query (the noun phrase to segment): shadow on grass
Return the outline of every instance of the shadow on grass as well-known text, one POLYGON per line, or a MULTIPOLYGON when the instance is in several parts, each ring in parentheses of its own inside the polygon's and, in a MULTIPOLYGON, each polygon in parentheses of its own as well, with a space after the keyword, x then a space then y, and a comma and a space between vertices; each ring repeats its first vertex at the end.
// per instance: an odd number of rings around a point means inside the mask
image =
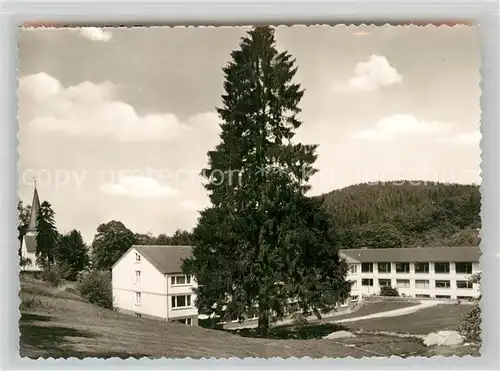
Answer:
MULTIPOLYGON (((35 322, 49 322, 52 320, 50 316, 45 316, 29 313, 22 313, 19 325, 21 334, 20 339, 20 345, 21 349, 33 349, 37 351, 36 353, 41 352, 49 357, 55 358, 76 356, 74 351, 66 345, 65 337, 95 338, 95 334, 87 331, 83 331, 72 328, 59 326, 41 325, 35 322)), ((22 354, 26 352, 21 351, 21 356, 29 357, 29 354, 22 354)))
POLYGON ((343 330, 346 331, 346 327, 338 324, 328 323, 323 324, 311 324, 300 327, 291 325, 275 327, 268 329, 268 331, 263 331, 256 328, 248 329, 250 328, 233 330, 227 330, 230 332, 244 337, 261 338, 286 340, 291 339, 307 340, 312 339, 321 339, 330 333, 343 330))
POLYGON ((125 359, 131 357, 136 358, 149 357, 149 354, 133 354, 122 352, 85 352, 74 349, 69 345, 65 337, 81 338, 95 338, 99 335, 88 331, 84 331, 62 326, 55 326, 38 324, 35 322, 49 322, 53 319, 49 316, 30 313, 21 313, 21 319, 19 325, 21 334, 20 339, 21 356, 31 358, 47 358, 51 357, 56 358, 66 358, 73 357, 82 359, 90 357, 101 358, 111 358, 115 357, 125 359))

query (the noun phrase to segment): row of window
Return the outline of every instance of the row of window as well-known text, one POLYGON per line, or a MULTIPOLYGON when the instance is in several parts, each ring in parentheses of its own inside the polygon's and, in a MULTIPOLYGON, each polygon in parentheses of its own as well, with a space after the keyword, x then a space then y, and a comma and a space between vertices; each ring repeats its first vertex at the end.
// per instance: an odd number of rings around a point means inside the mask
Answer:
MULTIPOLYGON (((192 306, 192 304, 191 295, 174 295, 176 296, 171 296, 171 307, 174 308, 188 308, 192 306)), ((137 305, 141 305, 141 292, 135 292, 135 304, 137 305)))
MULTIPOLYGON (((171 279, 171 285, 173 286, 186 285, 191 283, 191 276, 189 275, 181 275, 179 276, 172 276, 171 279)), ((141 275, 141 271, 136 269, 135 274, 135 283, 138 284, 140 283, 141 275)))
MULTIPOLYGON (((472 263, 455 263, 455 267, 456 273, 463 274, 472 274, 472 263)), ((450 262, 438 262, 434 263, 434 273, 450 273, 450 262)), ((396 273, 410 273, 410 263, 395 263, 395 269, 396 273)), ((414 263, 415 273, 429 273, 429 269, 430 263, 414 263)), ((379 273, 391 273, 392 265, 391 263, 377 263, 377 268, 379 273)), ((374 263, 361 263, 361 273, 373 273, 374 263)), ((357 273, 358 265, 350 265, 350 272, 353 274, 357 273)))
MULTIPOLYGON (((473 289, 473 283, 469 281, 463 280, 456 280, 456 289, 473 289)), ((395 288, 410 288, 411 284, 409 279, 397 279, 395 288)), ((451 281, 447 280, 435 280, 435 288, 451 288, 451 281)), ((430 288, 430 280, 415 280, 415 288, 430 288)), ((391 286, 391 279, 379 279, 378 281, 379 287, 391 286)), ((373 286, 374 280, 370 278, 366 278, 361 280, 362 286, 373 286)), ((356 288, 357 284, 357 281, 352 281, 352 288, 356 288)))

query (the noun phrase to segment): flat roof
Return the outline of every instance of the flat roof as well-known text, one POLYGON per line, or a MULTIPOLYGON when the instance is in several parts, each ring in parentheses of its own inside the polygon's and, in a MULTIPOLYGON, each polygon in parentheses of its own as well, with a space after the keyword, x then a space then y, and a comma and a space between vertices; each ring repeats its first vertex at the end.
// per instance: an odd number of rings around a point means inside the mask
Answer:
POLYGON ((476 246, 468 246, 464 247, 427 247, 405 248, 389 248, 375 249, 371 248, 353 249, 343 249, 339 252, 345 256, 347 261, 351 263, 390 262, 479 262, 479 258, 481 254, 480 248, 476 246))

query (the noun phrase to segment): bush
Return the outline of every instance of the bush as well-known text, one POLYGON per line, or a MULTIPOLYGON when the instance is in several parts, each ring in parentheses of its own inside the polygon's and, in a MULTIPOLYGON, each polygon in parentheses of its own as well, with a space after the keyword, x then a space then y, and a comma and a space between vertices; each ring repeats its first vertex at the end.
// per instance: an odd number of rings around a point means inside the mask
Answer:
POLYGON ((307 317, 301 313, 300 312, 296 312, 292 314, 292 322, 294 326, 302 327, 307 325, 308 323, 307 317))
POLYGON ((41 300, 31 295, 30 295, 23 297, 19 306, 19 310, 22 311, 33 311, 42 307, 43 307, 41 300))
POLYGON ((381 288, 380 292, 380 296, 393 297, 399 297, 399 294, 396 288, 392 288, 391 286, 385 286, 381 288))
POLYGON ((88 302, 95 304, 108 309, 113 309, 113 302, 112 289, 111 276, 109 272, 103 272, 95 270, 90 272, 83 272, 78 275, 77 282, 77 288, 81 294, 85 297, 88 302))
POLYGON ((474 342, 481 342, 481 309, 478 304, 472 311, 460 317, 460 323, 458 330, 460 334, 464 336, 467 341, 474 342))
POLYGON ((56 266, 51 266, 50 270, 46 267, 42 272, 42 280, 47 282, 52 286, 58 286, 61 280, 61 276, 59 268, 56 266))

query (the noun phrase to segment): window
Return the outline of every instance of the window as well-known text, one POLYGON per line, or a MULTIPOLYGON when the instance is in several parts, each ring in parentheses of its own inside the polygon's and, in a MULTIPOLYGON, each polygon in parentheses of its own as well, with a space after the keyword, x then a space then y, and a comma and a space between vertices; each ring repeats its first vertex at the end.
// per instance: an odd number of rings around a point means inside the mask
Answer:
POLYGON ((140 262, 141 258, 141 257, 137 252, 135 255, 135 260, 136 262, 140 262))
POLYGON ((450 263, 448 262, 442 262, 438 263, 434 263, 435 269, 435 273, 449 273, 450 271, 450 263))
POLYGON ((457 296, 457 299, 460 300, 466 300, 471 301, 475 298, 471 296, 457 296))
POLYGON ((457 288, 460 289, 472 289, 473 287, 473 283, 469 281, 463 280, 459 280, 461 281, 456 281, 457 288))
POLYGON ((357 287, 357 285, 358 281, 356 280, 352 281, 351 282, 351 289, 356 289, 357 287))
POLYGON ((391 280, 389 279, 379 279, 378 282, 380 287, 391 287, 391 280))
POLYGON ((351 274, 356 274, 357 272, 357 265, 350 265, 349 268, 351 274))
POLYGON ((140 283, 141 272, 137 270, 136 272, 135 270, 135 280, 136 284, 140 283))
POLYGON ((362 279, 362 286, 373 286, 373 279, 362 279))
POLYGON ((192 319, 190 318, 182 318, 180 319, 171 320, 173 321, 171 322, 177 324, 190 325, 188 326, 192 325, 192 319))
POLYGON ((390 273, 391 271, 391 263, 378 263, 378 272, 381 273, 390 273))
POLYGON ((410 264, 408 263, 396 263, 396 273, 409 273, 410 271, 410 264))
POLYGON ((171 296, 171 300, 172 308, 177 308, 190 307, 191 305, 191 295, 182 295, 178 296, 171 296))
POLYGON ((429 273, 429 263, 415 263, 415 273, 429 273))
POLYGON ((135 303, 137 305, 141 305, 141 293, 139 292, 134 293, 136 294, 136 298, 135 303))
POLYGON ((420 289, 429 288, 430 286, 429 280, 415 280, 415 288, 420 289))
POLYGON ((436 295, 435 297, 438 299, 451 299, 451 296, 447 295, 436 295))
POLYGON ((373 271, 373 263, 362 263, 361 269, 362 271, 362 273, 372 273, 373 271))
POLYGON ((351 301, 354 302, 358 302, 359 298, 359 296, 351 296, 351 301))
POLYGON ((178 276, 172 276, 171 278, 171 282, 172 286, 179 285, 183 285, 190 284, 191 282, 190 275, 182 275, 178 276))
POLYGON ((416 294, 415 297, 418 298, 430 298, 430 295, 426 294, 416 294))
POLYGON ((455 265, 456 269, 456 273, 467 274, 472 274, 472 263, 456 263, 455 265))
POLYGON ((399 288, 409 288, 410 286, 410 280, 404 279, 397 279, 396 282, 396 287, 399 288))
POLYGON ((435 287, 438 288, 450 288, 450 281, 444 280, 436 280, 435 283, 435 287))

